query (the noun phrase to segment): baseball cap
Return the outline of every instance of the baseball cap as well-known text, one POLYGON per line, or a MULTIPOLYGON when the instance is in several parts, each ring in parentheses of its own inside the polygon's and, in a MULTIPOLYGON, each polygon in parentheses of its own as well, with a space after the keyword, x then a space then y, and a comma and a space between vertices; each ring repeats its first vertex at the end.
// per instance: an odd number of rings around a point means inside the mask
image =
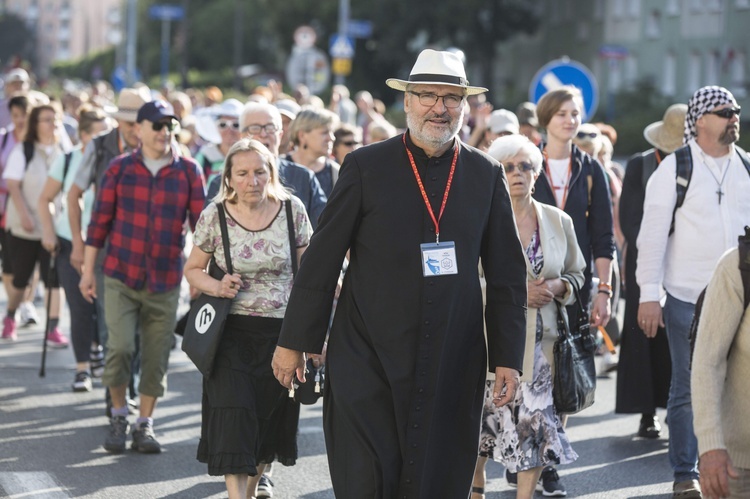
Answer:
POLYGON ((27 71, 22 68, 14 68, 5 75, 4 80, 6 83, 15 82, 29 82, 29 75, 27 71))
POLYGON ((290 99, 281 99, 274 103, 277 108, 281 114, 286 116, 291 119, 294 120, 301 109, 301 106, 294 101, 290 99))
POLYGON ((509 110, 503 109, 493 111, 490 115, 488 128, 494 133, 506 133, 519 134, 519 123, 515 114, 509 110))
POLYGON ((177 117, 175 116, 173 107, 170 104, 163 100, 160 99, 145 103, 138 111, 136 121, 136 122, 140 123, 145 120, 155 123, 165 119, 166 118, 170 118, 179 121, 177 117))

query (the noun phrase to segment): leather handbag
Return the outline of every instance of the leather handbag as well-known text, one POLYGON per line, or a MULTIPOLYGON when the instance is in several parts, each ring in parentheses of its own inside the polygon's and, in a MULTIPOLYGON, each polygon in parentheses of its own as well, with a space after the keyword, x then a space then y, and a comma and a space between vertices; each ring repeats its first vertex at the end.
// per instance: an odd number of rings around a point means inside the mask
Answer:
POLYGON ((591 331, 586 312, 580 299, 580 292, 575 281, 571 279, 569 281, 575 294, 579 313, 576 323, 571 327, 563 314, 562 306, 556 301, 558 308, 558 338, 554 345, 554 363, 553 398, 556 411, 561 414, 574 414, 593 405, 596 387, 596 375, 595 360, 596 340, 591 331))
MULTIPOLYGON (((216 297, 203 293, 192 303, 190 309, 182 343, 182 349, 205 377, 210 377, 226 319, 229 313, 233 299, 216 297)), ((233 266, 231 260, 230 249, 225 212, 222 203, 216 202, 221 230, 224 254, 227 267, 227 273, 218 267, 214 257, 210 260, 208 274, 220 281, 226 273, 233 274, 233 266)))

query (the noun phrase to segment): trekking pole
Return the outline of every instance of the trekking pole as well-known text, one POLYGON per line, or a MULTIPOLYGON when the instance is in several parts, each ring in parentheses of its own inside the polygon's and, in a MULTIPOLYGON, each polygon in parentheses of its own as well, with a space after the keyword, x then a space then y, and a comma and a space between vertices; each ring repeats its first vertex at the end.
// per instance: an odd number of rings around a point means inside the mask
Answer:
POLYGON ((50 260, 47 285, 46 322, 44 333, 42 357, 39 375, 41 377, 45 377, 46 358, 47 350, 47 342, 50 326, 50 315, 52 296, 53 283, 57 281, 57 275, 55 265, 55 253, 50 253, 50 260))

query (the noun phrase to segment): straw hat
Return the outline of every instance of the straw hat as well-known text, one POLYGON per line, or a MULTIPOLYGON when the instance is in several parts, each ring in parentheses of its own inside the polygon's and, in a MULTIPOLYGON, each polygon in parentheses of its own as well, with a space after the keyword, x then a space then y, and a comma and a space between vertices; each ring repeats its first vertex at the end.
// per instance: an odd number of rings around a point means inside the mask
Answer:
POLYGON ((129 122, 135 122, 140 108, 147 102, 152 101, 149 89, 145 86, 137 89, 131 88, 124 88, 119 95, 117 105, 117 110, 110 114, 114 118, 129 122))
POLYGON ((451 52, 425 49, 419 55, 412 69, 408 80, 392 78, 385 81, 388 86, 399 91, 405 91, 408 84, 435 84, 446 85, 466 89, 466 95, 474 95, 487 92, 488 88, 470 86, 466 76, 464 66, 459 56, 451 52))
POLYGON ((647 126, 644 130, 644 137, 651 145, 664 152, 670 154, 683 145, 684 126, 685 116, 689 106, 680 103, 672 105, 666 110, 662 121, 658 121, 647 126))

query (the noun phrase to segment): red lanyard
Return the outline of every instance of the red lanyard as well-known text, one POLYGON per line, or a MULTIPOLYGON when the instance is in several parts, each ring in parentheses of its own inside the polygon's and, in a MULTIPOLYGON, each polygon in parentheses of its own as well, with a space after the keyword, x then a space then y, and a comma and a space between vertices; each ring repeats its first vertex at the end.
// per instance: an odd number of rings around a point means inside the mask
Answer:
POLYGON ((415 163, 413 156, 406 144, 405 133, 402 137, 409 160, 419 188, 428 212, 432 219, 435 226, 436 238, 436 243, 439 243, 439 236, 440 232, 439 225, 441 219, 446 205, 454 174, 458 155, 458 145, 454 146, 454 153, 450 171, 445 190, 439 214, 436 218, 415 163))
POLYGON ((568 172, 566 182, 559 186, 555 185, 549 166, 549 161, 546 150, 544 150, 543 153, 545 161, 546 173, 554 194, 557 202, 556 191, 560 189, 564 189, 562 201, 561 205, 558 207, 563 211, 566 203, 569 190, 569 183, 571 178, 572 172, 572 152, 569 159, 568 172))

